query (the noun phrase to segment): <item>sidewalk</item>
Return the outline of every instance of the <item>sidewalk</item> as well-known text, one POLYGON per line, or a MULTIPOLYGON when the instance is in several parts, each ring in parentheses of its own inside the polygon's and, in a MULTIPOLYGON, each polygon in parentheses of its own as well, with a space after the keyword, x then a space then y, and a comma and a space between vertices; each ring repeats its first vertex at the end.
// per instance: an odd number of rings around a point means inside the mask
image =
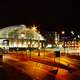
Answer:
MULTIPOLYGON (((37 62, 51 66, 53 66, 61 68, 68 70, 72 70, 72 71, 76 69, 76 68, 75 64, 71 61, 70 62, 70 58, 64 57, 62 57, 58 58, 60 57, 56 58, 55 57, 52 53, 49 53, 45 56, 40 56, 36 55, 38 56, 34 55, 31 55, 31 57, 28 53, 27 55, 25 54, 12 54, 12 58, 14 58, 23 62, 29 60, 36 62, 37 62)), ((35 54, 36 54, 36 53, 35 52, 35 54)))

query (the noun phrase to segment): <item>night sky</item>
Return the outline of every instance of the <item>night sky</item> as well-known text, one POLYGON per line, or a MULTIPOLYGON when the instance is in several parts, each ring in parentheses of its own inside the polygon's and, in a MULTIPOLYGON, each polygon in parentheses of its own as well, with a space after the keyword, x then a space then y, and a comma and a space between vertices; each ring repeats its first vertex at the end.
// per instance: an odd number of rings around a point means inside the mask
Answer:
POLYGON ((64 29, 68 31, 68 29, 70 30, 72 29, 78 31, 80 28, 79 29, 80 25, 80 11, 79 11, 80 9, 79 2, 75 1, 77 2, 73 2, 72 0, 51 0, 53 1, 47 0, 31 0, 27 1, 29 0, 23 1, 24 0, 20 1, 14 1, 10 0, 12 1, 8 1, 2 2, 0 4, 0 28, 12 25, 16 25, 21 24, 30 25, 35 24, 40 26, 38 28, 42 31, 52 31, 56 30, 57 31, 64 30, 64 29))

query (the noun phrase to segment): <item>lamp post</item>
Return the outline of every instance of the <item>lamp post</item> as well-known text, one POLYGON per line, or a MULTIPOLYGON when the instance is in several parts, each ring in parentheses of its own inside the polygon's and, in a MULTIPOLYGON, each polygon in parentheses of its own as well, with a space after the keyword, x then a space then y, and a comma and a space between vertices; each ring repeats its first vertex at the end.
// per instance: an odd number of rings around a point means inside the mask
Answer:
POLYGON ((78 57, 79 55, 79 45, 80 35, 77 35, 78 40, 77 40, 78 52, 78 57))
POLYGON ((40 56, 40 41, 38 39, 38 56, 40 56))
POLYGON ((77 40, 79 44, 80 35, 77 35, 77 40))
POLYGON ((64 49, 64 54, 65 52, 65 38, 64 37, 65 31, 60 32, 62 33, 63 37, 64 49))
POLYGON ((71 45, 73 41, 74 43, 74 48, 75 46, 74 34, 74 31, 72 29, 71 33, 72 37, 71 41, 71 45))

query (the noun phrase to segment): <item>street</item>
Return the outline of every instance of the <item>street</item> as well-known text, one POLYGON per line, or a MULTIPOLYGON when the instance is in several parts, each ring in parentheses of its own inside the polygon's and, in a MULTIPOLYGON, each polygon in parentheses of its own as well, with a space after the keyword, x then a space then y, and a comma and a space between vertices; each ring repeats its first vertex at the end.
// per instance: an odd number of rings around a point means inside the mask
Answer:
POLYGON ((27 55, 23 54, 7 54, 3 55, 3 69, 5 73, 4 75, 5 75, 9 78, 11 79, 9 80, 14 80, 14 76, 15 78, 15 80, 21 80, 19 79, 26 80, 30 80, 30 79, 27 78, 31 78, 31 80, 53 80, 57 79, 55 80, 79 80, 80 78, 80 72, 79 68, 80 64, 74 62, 77 62, 77 60, 74 60, 70 58, 65 56, 61 56, 60 59, 60 65, 59 63, 59 59, 57 58, 56 58, 54 63, 54 55, 53 57, 49 56, 51 53, 47 52, 45 52, 47 55, 46 57, 42 57, 33 55, 31 58, 28 55, 27 53, 27 55), (17 74, 17 75, 15 74, 16 72, 17 74))

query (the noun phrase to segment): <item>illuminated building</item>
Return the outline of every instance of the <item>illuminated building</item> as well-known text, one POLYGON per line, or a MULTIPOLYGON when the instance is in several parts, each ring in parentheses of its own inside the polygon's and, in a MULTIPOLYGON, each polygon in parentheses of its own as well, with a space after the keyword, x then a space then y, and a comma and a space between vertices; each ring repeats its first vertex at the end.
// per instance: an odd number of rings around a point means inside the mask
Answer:
POLYGON ((40 34, 35 26, 28 28, 24 25, 15 25, 17 26, 12 26, 1 29, 0 30, 0 40, 2 40, 1 44, 2 43, 1 45, 5 46, 3 47, 8 47, 6 46, 11 47, 23 47, 27 48, 28 47, 39 48, 43 48, 45 44, 44 45, 45 40, 43 36, 40 34))
POLYGON ((46 45, 50 44, 49 45, 51 46, 51 44, 53 48, 54 45, 58 45, 59 39, 59 34, 57 32, 53 31, 48 31, 50 32, 43 32, 43 34, 46 40, 46 45))

